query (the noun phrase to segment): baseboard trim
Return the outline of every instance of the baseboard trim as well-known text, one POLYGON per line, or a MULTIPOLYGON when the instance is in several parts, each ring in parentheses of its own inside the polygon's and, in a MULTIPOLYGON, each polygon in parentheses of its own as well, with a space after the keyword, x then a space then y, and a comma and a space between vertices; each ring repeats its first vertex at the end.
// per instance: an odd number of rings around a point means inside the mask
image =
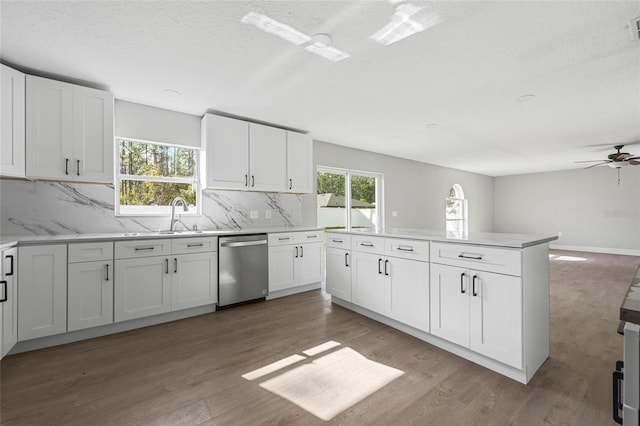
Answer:
POLYGON ((322 282, 315 283, 299 286, 277 291, 269 292, 269 294, 266 298, 266 300, 270 300, 291 295, 312 290, 321 289, 322 282))
POLYGON ((589 252, 609 254, 627 255, 634 256, 640 256, 640 250, 627 249, 607 248, 602 247, 580 246, 550 244, 550 249, 574 251, 589 252))

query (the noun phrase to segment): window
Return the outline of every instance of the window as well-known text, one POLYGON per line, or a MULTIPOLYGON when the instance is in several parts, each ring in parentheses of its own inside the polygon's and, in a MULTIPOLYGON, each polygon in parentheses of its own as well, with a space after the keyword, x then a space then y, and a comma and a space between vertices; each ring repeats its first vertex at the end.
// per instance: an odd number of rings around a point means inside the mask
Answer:
POLYGON ((455 184, 450 188, 449 195, 446 199, 445 217, 446 225, 446 232, 447 236, 456 237, 462 237, 467 235, 468 231, 467 201, 462 188, 459 184, 455 184))
POLYGON ((171 211, 171 202, 176 197, 183 197, 189 206, 189 210, 186 214, 198 214, 199 189, 197 163, 197 149, 170 145, 153 142, 118 138, 118 146, 116 188, 116 210, 119 215, 168 215, 171 211))
POLYGON ((318 167, 317 180, 317 225, 328 228, 362 228, 381 227, 383 223, 382 218, 381 198, 382 174, 325 167, 318 167))

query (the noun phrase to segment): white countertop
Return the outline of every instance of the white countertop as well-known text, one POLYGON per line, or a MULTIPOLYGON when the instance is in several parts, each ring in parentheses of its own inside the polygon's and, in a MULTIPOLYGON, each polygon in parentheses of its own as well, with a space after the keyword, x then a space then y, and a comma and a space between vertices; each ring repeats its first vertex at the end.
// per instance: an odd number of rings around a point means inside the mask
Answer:
POLYGON ((290 232, 313 231, 324 229, 320 227, 284 227, 251 228, 235 229, 201 230, 195 231, 177 231, 174 233, 169 233, 164 231, 150 232, 149 231, 139 232, 107 233, 79 234, 66 234, 35 236, 15 236, 3 238, 0 244, 9 246, 17 244, 22 245, 28 245, 48 243, 62 243, 85 242, 112 240, 133 240, 167 238, 218 236, 237 235, 263 233, 277 233, 290 232))
POLYGON ((447 242, 491 246, 514 248, 523 248, 549 242, 558 239, 556 235, 549 236, 522 234, 500 233, 489 233, 471 232, 464 236, 456 236, 448 234, 444 231, 433 230, 398 228, 386 228, 382 229, 370 228, 357 228, 353 229, 335 229, 327 230, 327 232, 336 232, 377 236, 385 236, 434 241, 439 242, 447 242))

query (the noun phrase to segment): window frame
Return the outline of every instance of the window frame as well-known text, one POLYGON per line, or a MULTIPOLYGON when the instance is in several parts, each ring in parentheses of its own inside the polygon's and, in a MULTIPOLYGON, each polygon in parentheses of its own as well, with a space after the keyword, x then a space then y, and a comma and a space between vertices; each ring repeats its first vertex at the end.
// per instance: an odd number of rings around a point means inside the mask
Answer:
POLYGON ((200 176, 200 170, 201 166, 200 161, 201 153, 199 147, 133 138, 116 136, 114 154, 115 158, 114 165, 114 172, 115 180, 114 184, 115 202, 115 216, 120 217, 160 217, 171 216, 171 206, 126 206, 134 209, 138 207, 140 211, 130 212, 123 212, 120 202, 120 184, 122 180, 129 180, 147 182, 164 182, 171 183, 195 185, 196 199, 195 209, 184 212, 181 208, 179 213, 184 216, 191 217, 202 216, 202 186, 200 176), (194 175, 191 177, 173 177, 129 175, 120 173, 120 144, 124 141, 155 145, 174 147, 193 150, 195 159, 194 166, 194 175))
POLYGON ((449 190, 449 196, 445 197, 445 232, 447 236, 458 237, 463 237, 468 235, 468 201, 465 197, 463 189, 460 184, 453 184, 449 190), (448 218, 447 210, 451 201, 459 202, 462 211, 453 218, 448 218), (450 230, 448 225, 451 223, 461 223, 460 232, 456 232, 455 230, 450 230), (451 196, 452 189, 455 196, 451 196), (458 235, 461 231, 462 235, 458 235))
MULTIPOLYGON (((385 224, 384 205, 383 195, 384 193, 384 175, 383 173, 350 169, 317 165, 316 170, 315 179, 317 184, 317 177, 318 173, 329 173, 345 175, 345 213, 346 215, 345 228, 350 230, 352 226, 351 209, 352 211, 351 201, 352 197, 351 184, 351 179, 353 175, 375 178, 376 182, 376 186, 375 190, 376 196, 376 208, 379 223, 373 225, 374 227, 384 229, 385 224)), ((317 187, 316 189, 316 198, 317 196, 317 187)), ((316 224, 318 219, 316 216, 316 224)), ((316 212, 318 208, 316 205, 316 212)))

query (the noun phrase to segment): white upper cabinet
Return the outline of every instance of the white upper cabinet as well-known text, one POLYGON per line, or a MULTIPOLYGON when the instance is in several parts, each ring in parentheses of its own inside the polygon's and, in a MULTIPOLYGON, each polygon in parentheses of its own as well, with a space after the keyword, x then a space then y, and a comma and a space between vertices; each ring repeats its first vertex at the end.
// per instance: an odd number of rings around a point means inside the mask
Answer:
POLYGON ((311 193, 313 184, 312 143, 308 136, 274 127, 206 113, 202 120, 202 158, 204 162, 202 169, 203 182, 207 188, 272 192, 311 193))
POLYGON ((273 192, 284 192, 286 177, 286 158, 287 146, 286 131, 282 129, 253 123, 249 123, 249 130, 250 190, 273 192))
POLYGON ((313 147, 311 138, 304 134, 287 131, 287 172, 286 191, 293 193, 311 193, 313 188, 313 147))
POLYGON ((0 162, 0 175, 4 176, 25 177, 25 74, 1 64, 1 121, 0 162))
POLYGON ((206 165, 202 168, 205 186, 209 188, 228 189, 248 189, 249 181, 249 125, 245 121, 210 114, 206 114, 202 120, 202 150, 206 165))
POLYGON ((34 76, 26 76, 26 175, 32 178, 113 183, 113 146, 114 140, 113 117, 113 95, 107 92, 34 76))

